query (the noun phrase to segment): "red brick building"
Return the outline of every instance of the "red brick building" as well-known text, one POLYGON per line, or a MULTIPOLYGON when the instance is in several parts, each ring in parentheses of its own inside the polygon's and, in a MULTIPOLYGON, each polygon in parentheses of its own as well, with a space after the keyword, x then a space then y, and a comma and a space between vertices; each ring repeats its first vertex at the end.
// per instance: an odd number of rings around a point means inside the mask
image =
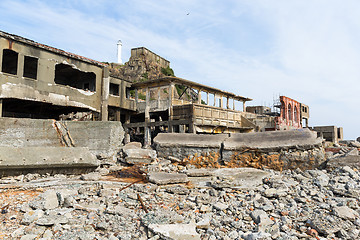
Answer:
POLYGON ((285 130, 297 128, 302 128, 301 120, 301 103, 297 102, 297 101, 285 96, 280 96, 280 116, 275 118, 276 131, 277 130, 285 130))

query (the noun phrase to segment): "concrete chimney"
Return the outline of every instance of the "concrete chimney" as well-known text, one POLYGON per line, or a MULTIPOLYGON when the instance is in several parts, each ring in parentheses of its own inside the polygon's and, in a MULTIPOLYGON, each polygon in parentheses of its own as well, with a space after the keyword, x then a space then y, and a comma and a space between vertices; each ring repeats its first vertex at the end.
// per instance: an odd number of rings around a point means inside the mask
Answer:
POLYGON ((117 60, 118 64, 122 64, 121 54, 122 48, 122 42, 120 39, 117 44, 117 60))

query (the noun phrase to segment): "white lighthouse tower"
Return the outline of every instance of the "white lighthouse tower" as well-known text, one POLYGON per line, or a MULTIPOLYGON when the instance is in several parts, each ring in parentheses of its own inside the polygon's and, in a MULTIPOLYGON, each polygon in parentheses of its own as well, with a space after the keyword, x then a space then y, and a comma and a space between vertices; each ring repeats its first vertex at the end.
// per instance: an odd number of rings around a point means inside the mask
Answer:
POLYGON ((117 44, 117 62, 118 64, 122 64, 121 54, 122 48, 122 42, 120 39, 117 44))

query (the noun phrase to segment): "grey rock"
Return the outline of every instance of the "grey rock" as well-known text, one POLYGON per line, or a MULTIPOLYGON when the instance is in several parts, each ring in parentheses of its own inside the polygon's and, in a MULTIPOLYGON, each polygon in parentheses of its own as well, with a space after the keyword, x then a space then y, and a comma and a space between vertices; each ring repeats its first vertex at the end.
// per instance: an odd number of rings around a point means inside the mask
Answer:
POLYGON ((357 212, 350 208, 346 206, 341 206, 339 207, 335 207, 333 210, 334 214, 339 217, 346 220, 352 220, 352 221, 356 219, 360 215, 357 212))
POLYGON ((250 215, 254 222, 258 224, 259 225, 265 226, 270 225, 274 223, 268 216, 266 212, 262 210, 255 210, 251 212, 250 215))
POLYGON ((89 181, 98 181, 100 179, 101 175, 99 172, 92 172, 90 173, 81 175, 80 179, 82 180, 89 181))
POLYGON ((37 220, 44 215, 44 211, 40 209, 36 209, 38 210, 31 210, 25 213, 23 218, 21 222, 22 224, 27 225, 31 224, 32 223, 37 220))
POLYGON ((149 149, 141 149, 143 148, 138 149, 134 149, 128 148, 130 149, 123 149, 124 152, 126 156, 125 158, 125 162, 132 164, 141 163, 151 163, 151 161, 157 158, 157 154, 155 150, 149 149))
POLYGON ((213 176, 214 174, 214 170, 212 169, 190 169, 185 171, 185 174, 190 177, 198 177, 213 176))
POLYGON ((160 185, 170 184, 179 183, 184 183, 188 182, 188 178, 186 174, 174 173, 156 172, 151 172, 147 174, 147 179, 148 177, 149 182, 154 183, 160 185))
POLYGON ((59 203, 57 193, 55 190, 47 190, 47 191, 41 194, 33 201, 29 203, 29 206, 34 209, 42 209, 44 210, 57 208, 59 205, 59 203))
POLYGON ((217 210, 221 211, 226 210, 229 206, 226 204, 219 202, 216 203, 212 206, 217 210))
POLYGON ((128 149, 141 149, 142 145, 141 142, 130 142, 126 144, 122 147, 123 151, 124 151, 128 149))
POLYGON ((154 233, 159 235, 163 238, 168 239, 174 239, 200 240, 200 236, 201 235, 196 232, 196 225, 194 224, 151 224, 147 227, 154 233))
POLYGON ((22 240, 33 240, 37 238, 37 235, 33 234, 27 234, 23 236, 19 239, 22 240))

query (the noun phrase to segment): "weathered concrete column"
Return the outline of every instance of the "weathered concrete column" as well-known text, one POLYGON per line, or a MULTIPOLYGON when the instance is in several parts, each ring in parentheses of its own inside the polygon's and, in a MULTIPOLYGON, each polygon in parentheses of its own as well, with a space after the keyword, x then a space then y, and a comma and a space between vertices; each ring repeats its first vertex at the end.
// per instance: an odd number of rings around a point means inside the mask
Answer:
POLYGON ((158 87, 158 91, 157 102, 158 108, 160 108, 160 104, 161 96, 160 95, 161 89, 162 88, 158 87))
POLYGON ((243 100, 243 112, 246 112, 245 100, 244 102, 243 100))
POLYGON ((18 56, 18 60, 17 75, 20 79, 21 78, 23 77, 24 65, 24 55, 21 53, 19 53, 18 56))
POLYGON ((3 99, 0 99, 0 117, 2 117, 3 101, 3 99))
POLYGON ((216 106, 216 94, 214 94, 214 102, 213 106, 216 106))
POLYGON ((201 89, 199 89, 198 92, 198 102, 196 103, 201 104, 201 99, 202 101, 201 96, 201 89))
POLYGON ((103 73, 102 90, 102 94, 101 113, 101 120, 104 121, 108 121, 108 108, 109 90, 110 82, 109 71, 107 67, 104 67, 103 69, 103 73))
MULTIPOLYGON (((128 131, 131 131, 127 128, 125 129, 125 133, 124 142, 125 144, 130 142, 131 141, 130 136, 130 132, 128 131)), ((127 114, 125 116, 125 124, 129 124, 130 122, 130 116, 131 115, 127 114)))
POLYGON ((220 96, 220 107, 223 108, 223 96, 220 96))
POLYGON ((151 145, 151 140, 150 123, 150 92, 148 86, 146 89, 146 97, 145 114, 145 119, 144 136, 144 147, 147 147, 151 145))
POLYGON ((184 125, 179 125, 179 133, 185 133, 185 130, 186 126, 184 125))
POLYGON ((138 89, 135 89, 135 101, 137 105, 138 103, 138 89))
POLYGON ((173 132, 172 119, 173 121, 173 107, 172 102, 174 98, 174 93, 175 85, 174 83, 170 83, 169 90, 169 98, 168 115, 169 113, 168 120, 168 132, 173 132))
POLYGON ((227 99, 226 108, 229 109, 229 97, 227 97, 227 99))
POLYGON ((235 110, 235 99, 233 99, 233 110, 235 110))
POLYGON ((209 101, 209 92, 205 92, 207 93, 207 105, 210 106, 209 101))
POLYGON ((116 111, 115 120, 117 121, 121 121, 121 112, 118 108, 116 111))

